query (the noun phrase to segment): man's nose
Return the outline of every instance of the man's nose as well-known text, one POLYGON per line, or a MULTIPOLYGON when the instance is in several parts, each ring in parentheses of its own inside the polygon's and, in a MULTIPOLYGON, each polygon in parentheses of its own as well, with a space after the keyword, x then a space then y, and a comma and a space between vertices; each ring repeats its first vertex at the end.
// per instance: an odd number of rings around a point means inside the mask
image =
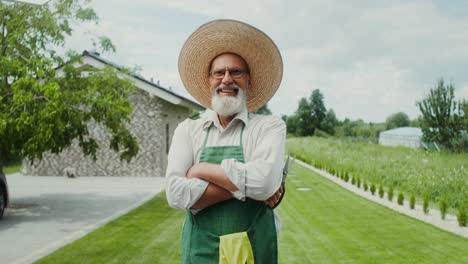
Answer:
POLYGON ((227 85, 228 84, 234 83, 233 82, 233 80, 228 69, 226 69, 224 76, 222 80, 222 83, 227 85))

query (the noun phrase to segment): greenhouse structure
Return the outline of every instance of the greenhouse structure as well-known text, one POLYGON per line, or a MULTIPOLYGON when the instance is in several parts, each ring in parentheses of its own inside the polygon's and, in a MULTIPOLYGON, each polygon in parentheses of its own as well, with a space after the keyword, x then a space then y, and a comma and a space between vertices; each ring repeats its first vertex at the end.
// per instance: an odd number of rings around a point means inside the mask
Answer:
POLYGON ((422 147, 422 138, 423 134, 421 129, 416 127, 401 127, 397 128, 381 132, 380 131, 379 138, 379 144, 387 146, 404 146, 415 149, 422 147))

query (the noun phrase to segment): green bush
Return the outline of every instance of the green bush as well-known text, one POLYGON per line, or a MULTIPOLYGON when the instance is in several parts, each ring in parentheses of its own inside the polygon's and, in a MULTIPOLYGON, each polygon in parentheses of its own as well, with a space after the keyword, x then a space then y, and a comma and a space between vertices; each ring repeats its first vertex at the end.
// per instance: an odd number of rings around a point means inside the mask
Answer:
POLYGON ((426 194, 426 196, 424 196, 423 201, 423 212, 426 214, 428 214, 429 210, 429 198, 426 194))
POLYGON ((379 187, 378 192, 380 198, 383 198, 384 194, 384 189, 382 183, 379 187))
POLYGON ((348 174, 345 174, 344 179, 345 182, 348 182, 349 181, 349 177, 348 174))
POLYGON ((466 204, 461 204, 459 207, 457 215, 457 219, 459 224, 459 226, 464 227, 468 226, 467 225, 467 208, 466 204))
POLYGON ((355 185, 356 184, 356 180, 354 176, 351 180, 352 185, 355 185))
POLYGON ((361 186, 361 180, 358 176, 357 181, 357 187, 360 188, 361 186))
POLYGON ((439 208, 441 215, 441 219, 444 220, 445 220, 446 215, 448 207, 448 203, 445 197, 442 196, 439 201, 439 208))
POLYGON ((399 205, 403 205, 404 200, 404 196, 403 193, 399 193, 397 200, 397 202, 399 205))
POLYGON ((314 136, 328 138, 332 136, 326 132, 321 130, 317 128, 314 131, 314 136))
POLYGON ((394 192, 392 184, 389 188, 387 195, 388 195, 388 200, 391 201, 393 200, 394 192))
POLYGON ((370 190, 373 196, 375 194, 376 188, 374 184, 371 184, 370 190))
POLYGON ((415 201, 416 203, 415 195, 413 194, 411 194, 410 201, 410 209, 414 209, 415 207, 415 201))
POLYGON ((365 183, 363 185, 364 191, 367 191, 368 190, 368 186, 367 182, 363 182, 365 183))

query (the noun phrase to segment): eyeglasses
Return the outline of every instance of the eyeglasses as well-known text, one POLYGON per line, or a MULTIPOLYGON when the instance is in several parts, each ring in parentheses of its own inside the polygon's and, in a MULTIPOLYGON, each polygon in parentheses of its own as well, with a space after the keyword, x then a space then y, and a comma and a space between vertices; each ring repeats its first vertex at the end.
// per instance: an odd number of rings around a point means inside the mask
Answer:
POLYGON ((210 72, 210 76, 215 79, 218 80, 224 79, 226 72, 229 72, 230 77, 231 77, 234 79, 239 79, 243 77, 245 73, 247 73, 249 72, 244 70, 238 69, 232 69, 228 70, 224 69, 219 69, 221 70, 218 70, 210 72))

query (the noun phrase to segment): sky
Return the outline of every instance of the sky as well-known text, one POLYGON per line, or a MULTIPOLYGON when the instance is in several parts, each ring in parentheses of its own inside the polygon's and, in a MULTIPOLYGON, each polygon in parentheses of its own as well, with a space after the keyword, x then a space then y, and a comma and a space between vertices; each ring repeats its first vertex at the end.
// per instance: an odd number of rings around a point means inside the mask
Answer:
POLYGON ((178 74, 177 63, 181 47, 190 34, 203 24, 214 19, 226 18, 240 20, 255 26, 270 36, 278 46, 283 57, 284 71, 282 83, 276 94, 268 104, 274 115, 290 115, 295 112, 300 98, 309 96, 315 88, 323 93, 326 109, 332 108, 338 118, 362 119, 368 122, 384 122, 389 115, 401 111, 407 113, 412 120, 420 114, 415 102, 423 99, 442 77, 454 85, 456 99, 468 98, 468 1, 443 0, 361 1, 308 0, 234 1, 201 0, 197 1, 167 0, 123 0, 103 1, 95 0, 90 5, 100 18, 99 24, 73 23, 75 30, 64 48, 80 51, 93 49, 91 39, 101 35, 111 38, 117 49, 115 53, 106 53, 101 56, 121 65, 141 68, 141 75, 148 79, 159 80, 161 85, 191 99, 185 90, 178 74))

